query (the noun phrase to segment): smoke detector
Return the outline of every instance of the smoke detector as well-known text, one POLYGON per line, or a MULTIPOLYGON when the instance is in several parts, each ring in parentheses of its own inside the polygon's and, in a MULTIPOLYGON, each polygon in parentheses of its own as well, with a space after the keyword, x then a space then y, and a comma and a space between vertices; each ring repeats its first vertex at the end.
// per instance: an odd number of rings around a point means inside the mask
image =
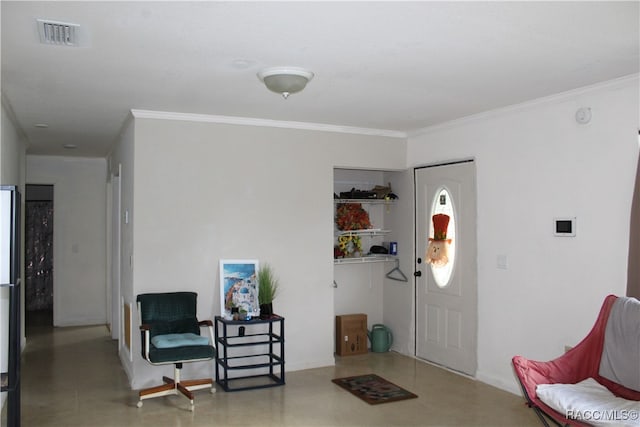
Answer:
POLYGON ((40 42, 44 44, 60 45, 65 46, 78 46, 79 24, 67 23, 42 19, 36 19, 38 26, 38 30, 40 38, 40 42))

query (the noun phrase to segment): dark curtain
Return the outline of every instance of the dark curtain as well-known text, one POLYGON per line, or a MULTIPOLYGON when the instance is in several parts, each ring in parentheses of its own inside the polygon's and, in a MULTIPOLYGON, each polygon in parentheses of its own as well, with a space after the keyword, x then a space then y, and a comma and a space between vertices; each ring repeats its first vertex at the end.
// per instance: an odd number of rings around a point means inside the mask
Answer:
POLYGON ((628 271, 627 296, 631 296, 640 299, 640 156, 639 158, 636 175, 635 186, 632 203, 631 214, 629 248, 628 271))
POLYGON ((27 201, 25 228, 25 306, 26 312, 53 309, 53 201, 27 201))

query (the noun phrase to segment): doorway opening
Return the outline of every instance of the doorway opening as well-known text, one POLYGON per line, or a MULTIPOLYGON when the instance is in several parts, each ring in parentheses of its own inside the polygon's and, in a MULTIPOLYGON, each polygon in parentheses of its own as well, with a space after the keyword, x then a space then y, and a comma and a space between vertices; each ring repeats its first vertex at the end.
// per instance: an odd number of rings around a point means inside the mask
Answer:
POLYGON ((53 222, 54 210, 54 190, 53 185, 41 185, 27 184, 25 195, 25 325, 27 334, 32 327, 45 326, 53 326, 53 314, 54 306, 53 302, 54 282, 53 270, 54 248, 53 242, 54 236, 54 226, 53 222))

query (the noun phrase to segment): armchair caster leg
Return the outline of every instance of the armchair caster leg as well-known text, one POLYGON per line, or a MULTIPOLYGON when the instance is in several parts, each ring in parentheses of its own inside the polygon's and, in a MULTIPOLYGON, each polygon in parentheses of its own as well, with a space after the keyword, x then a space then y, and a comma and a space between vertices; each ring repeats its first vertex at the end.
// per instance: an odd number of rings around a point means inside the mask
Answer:
POLYGON ((190 402, 190 405, 189 410, 192 412, 194 412, 194 403, 192 399, 190 402))
POLYGON ((143 404, 142 400, 141 400, 137 402, 136 406, 137 408, 141 408, 143 405, 143 404))
POLYGON ((215 394, 216 392, 216 390, 213 386, 210 390, 211 395, 212 394, 215 394))

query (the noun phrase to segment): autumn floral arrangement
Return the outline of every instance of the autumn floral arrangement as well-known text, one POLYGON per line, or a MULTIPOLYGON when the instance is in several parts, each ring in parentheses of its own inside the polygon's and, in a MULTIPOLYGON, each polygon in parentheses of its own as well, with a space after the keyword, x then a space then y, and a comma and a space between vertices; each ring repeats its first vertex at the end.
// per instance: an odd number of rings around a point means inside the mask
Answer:
POLYGON ((344 203, 337 205, 336 214, 336 222, 338 229, 343 231, 367 229, 371 228, 371 223, 367 211, 363 209, 361 203, 344 203))
POLYGON ((360 236, 352 235, 344 235, 338 237, 338 245, 334 249, 334 258, 341 258, 347 256, 361 256, 362 252, 362 242, 360 236))
MULTIPOLYGON (((342 231, 362 230, 371 228, 371 224, 368 213, 362 207, 361 203, 346 203, 342 204, 338 204, 336 210, 336 224, 338 229, 342 231)), ((362 244, 360 236, 354 235, 346 234, 338 237, 338 244, 334 249, 334 257, 339 258, 347 256, 357 256, 362 254, 362 244)))

